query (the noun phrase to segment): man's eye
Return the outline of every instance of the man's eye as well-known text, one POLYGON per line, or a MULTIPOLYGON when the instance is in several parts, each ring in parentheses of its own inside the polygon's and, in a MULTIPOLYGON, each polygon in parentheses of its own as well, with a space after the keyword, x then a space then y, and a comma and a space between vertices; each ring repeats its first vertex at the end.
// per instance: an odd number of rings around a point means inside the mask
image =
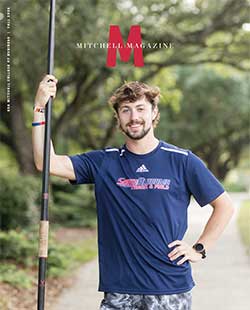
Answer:
POLYGON ((125 113, 129 111, 128 109, 124 109, 123 108, 122 113, 125 113))
POLYGON ((144 110, 143 108, 138 108, 139 113, 140 112, 144 110))

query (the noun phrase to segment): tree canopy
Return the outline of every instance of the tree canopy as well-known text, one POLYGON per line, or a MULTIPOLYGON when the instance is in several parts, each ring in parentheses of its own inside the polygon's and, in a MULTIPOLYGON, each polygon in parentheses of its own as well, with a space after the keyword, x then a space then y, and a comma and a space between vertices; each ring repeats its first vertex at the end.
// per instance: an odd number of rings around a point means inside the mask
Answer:
MULTIPOLYGON (((71 152, 102 147, 114 141, 115 123, 112 112, 107 108, 107 100, 113 91, 125 80, 140 80, 146 82, 158 81, 160 87, 166 87, 165 95, 173 106, 185 94, 186 104, 189 108, 196 99, 192 97, 189 84, 200 85, 199 76, 204 75, 201 80, 205 83, 209 81, 211 87, 216 87, 216 82, 223 83, 215 73, 211 75, 216 80, 210 81, 209 72, 200 73, 192 68, 188 74, 192 76, 191 81, 184 81, 184 75, 171 86, 172 75, 169 70, 164 76, 165 69, 180 67, 187 65, 214 64, 221 64, 235 68, 243 75, 249 68, 249 33, 244 26, 248 24, 249 0, 232 1, 184 0, 153 1, 131 0, 122 1, 86 0, 69 1, 58 0, 56 10, 55 74, 59 80, 57 97, 53 106, 52 134, 58 152, 71 152), (118 62, 115 68, 106 68, 106 49, 97 48, 85 49, 77 48, 76 42, 107 42, 110 24, 119 25, 124 39, 127 38, 131 25, 137 24, 141 26, 143 42, 171 42, 173 48, 143 49, 145 66, 141 68, 134 68, 132 57, 128 63, 118 62), (178 90, 170 89, 176 86, 178 90)), ((1 91, 1 125, 0 129, 1 145, 6 146, 16 161, 21 172, 28 174, 35 174, 32 155, 31 136, 32 106, 38 84, 46 70, 48 25, 48 1, 22 0, 24 1, 1 2, 1 12, 5 12, 7 6, 11 6, 11 112, 6 111, 6 91, 1 91)), ((197 125, 192 129, 197 145, 191 143, 187 146, 197 147, 196 151, 212 164, 201 150, 206 142, 198 144, 200 132, 194 131, 201 126, 197 125)), ((228 104, 228 113, 231 113, 232 102, 237 96, 237 92, 242 90, 240 86, 237 86, 233 98, 226 98, 223 107, 217 107, 223 113, 225 105, 228 104)), ((200 107, 208 120, 214 110, 209 110, 212 106, 203 104, 200 107)), ((186 117, 185 112, 186 107, 183 100, 181 106, 184 110, 178 117, 186 117)), ((6 38, 5 27, 0 27, 1 38, 6 38)), ((213 101, 210 97, 211 104, 223 99, 221 94, 218 98, 213 101)), ((1 87, 5 85, 5 76, 1 75, 1 87)), ((212 138, 217 126, 210 126, 212 138)), ((6 48, 4 39, 1 48, 3 54, 6 48)), ((206 93, 210 90, 203 85, 206 93)), ((194 120, 200 123, 198 117, 194 120)), ((3 24, 6 19, 0 20, 3 24)), ((5 60, 1 59, 3 66, 5 60)), ((233 83, 233 79, 227 83, 233 83)), ((162 123, 164 118, 162 112, 162 123)))

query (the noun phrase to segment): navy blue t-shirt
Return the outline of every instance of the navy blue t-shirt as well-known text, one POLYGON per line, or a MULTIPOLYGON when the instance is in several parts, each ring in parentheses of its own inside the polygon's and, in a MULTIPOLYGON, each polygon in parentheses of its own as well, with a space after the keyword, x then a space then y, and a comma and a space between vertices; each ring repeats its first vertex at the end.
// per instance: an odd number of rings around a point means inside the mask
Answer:
POLYGON ((73 164, 76 180, 70 182, 74 184, 94 183, 97 207, 98 232, 99 272, 99 291, 133 294, 173 294, 189 291, 195 284, 193 280, 190 262, 186 261, 181 265, 176 265, 181 257, 171 262, 167 255, 174 248, 168 248, 168 244, 175 240, 182 240, 187 228, 187 211, 191 194, 201 206, 205 206, 224 192, 223 187, 198 157, 188 150, 181 149, 173 145, 160 141, 157 147, 149 153, 141 155, 130 152, 125 145, 119 149, 113 148, 88 152, 80 155, 69 156, 73 164))

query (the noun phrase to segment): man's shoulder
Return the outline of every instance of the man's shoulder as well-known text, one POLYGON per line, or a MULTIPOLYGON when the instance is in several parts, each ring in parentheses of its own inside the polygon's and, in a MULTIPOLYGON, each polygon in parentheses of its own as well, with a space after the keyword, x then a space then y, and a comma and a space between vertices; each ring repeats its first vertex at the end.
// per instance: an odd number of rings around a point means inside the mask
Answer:
POLYGON ((179 157, 180 156, 189 156, 191 152, 189 149, 185 149, 175 145, 168 143, 164 141, 161 141, 161 145, 160 149, 167 154, 171 154, 175 155, 179 157))
POLYGON ((120 149, 115 147, 109 146, 105 148, 104 149, 103 151, 108 154, 114 152, 118 152, 119 154, 120 150, 120 149))
MULTIPOLYGON (((85 158, 94 159, 98 158, 102 159, 107 156, 117 155, 119 156, 122 151, 122 148, 119 148, 121 149, 115 147, 107 146, 102 149, 90 150, 88 150, 82 153, 74 155, 76 156, 84 159, 85 158)), ((75 157, 73 156, 68 156, 71 157, 75 157)))
POLYGON ((124 147, 118 147, 108 146, 104 148, 103 151, 107 157, 113 157, 118 158, 116 157, 121 157, 125 151, 124 147))

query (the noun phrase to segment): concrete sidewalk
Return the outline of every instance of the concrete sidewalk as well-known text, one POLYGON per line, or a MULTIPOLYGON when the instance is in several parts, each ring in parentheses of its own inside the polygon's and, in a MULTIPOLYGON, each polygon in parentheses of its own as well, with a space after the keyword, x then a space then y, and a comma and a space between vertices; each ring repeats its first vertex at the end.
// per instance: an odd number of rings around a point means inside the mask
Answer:
MULTIPOLYGON (((244 310, 249 309, 250 305, 249 292, 250 294, 250 261, 246 254, 240 238, 236 222, 241 202, 250 197, 245 194, 231 194, 236 211, 231 221, 218 241, 208 254, 206 259, 196 264, 192 264, 193 272, 193 277, 196 285, 193 289, 193 310, 212 310, 216 309, 225 310, 244 310)), ((191 244, 196 241, 203 229, 212 211, 212 206, 207 206, 201 209, 198 205, 192 204, 189 214, 190 221, 189 225, 189 229, 184 239, 191 244)))
MULTIPOLYGON (((225 310, 247 310, 250 306, 249 296, 250 292, 250 262, 245 253, 244 248, 240 240, 236 224, 236 219, 241 202, 250 197, 245 194, 232 194, 231 196, 237 211, 221 237, 208 255, 205 260, 192 265, 193 271, 193 277, 196 284, 192 291, 193 295, 193 310, 212 310, 216 309, 225 310)), ((97 292, 98 282, 98 264, 96 259, 81 267, 77 272, 76 282, 71 288, 64 291, 58 299, 52 310, 98 310, 103 296, 103 292, 97 292)), ((198 239, 212 211, 212 207, 208 206, 201 208, 193 201, 189 208, 189 228, 184 238, 185 241, 192 245, 198 239)))

